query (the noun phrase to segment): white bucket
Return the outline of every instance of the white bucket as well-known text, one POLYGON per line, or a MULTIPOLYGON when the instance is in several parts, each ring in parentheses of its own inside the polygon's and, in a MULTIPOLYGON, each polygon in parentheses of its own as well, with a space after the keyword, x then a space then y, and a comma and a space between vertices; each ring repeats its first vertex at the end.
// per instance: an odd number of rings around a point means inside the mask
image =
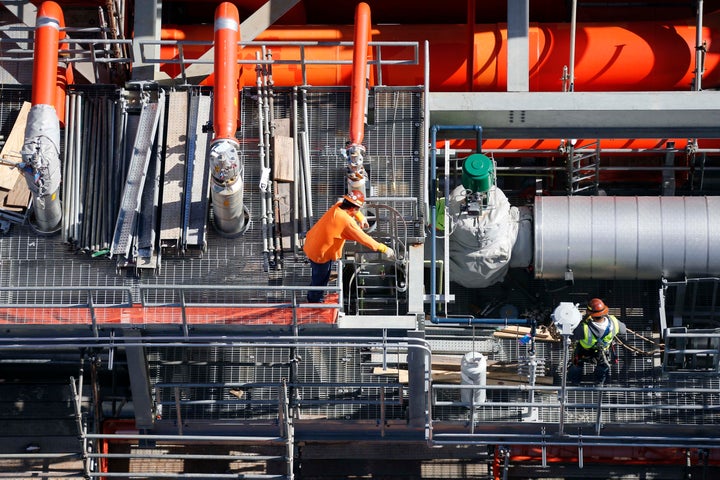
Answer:
MULTIPOLYGON (((487 364, 487 357, 480 353, 476 352, 470 352, 465 354, 461 362, 461 385, 486 386, 487 364)), ((486 388, 478 389, 461 389, 461 401, 468 404, 472 401, 475 406, 486 401, 486 388)))

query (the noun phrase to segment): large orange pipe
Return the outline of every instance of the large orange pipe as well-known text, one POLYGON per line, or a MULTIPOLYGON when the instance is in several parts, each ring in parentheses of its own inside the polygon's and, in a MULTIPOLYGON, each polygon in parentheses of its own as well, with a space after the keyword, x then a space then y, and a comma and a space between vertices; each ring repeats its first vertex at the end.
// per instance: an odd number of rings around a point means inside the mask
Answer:
POLYGON ((59 5, 52 1, 46 1, 41 4, 37 12, 35 33, 34 56, 34 63, 32 79, 32 90, 31 99, 32 105, 49 105, 54 106, 60 123, 64 121, 65 88, 67 83, 65 67, 58 65, 60 40, 65 38, 65 34, 61 29, 65 27, 63 13, 59 5))
MULTIPOLYGON (((547 156, 562 156, 559 148, 561 139, 488 139, 482 140, 482 151, 502 156, 538 156, 538 151, 547 156)), ((689 140, 685 138, 646 139, 600 139, 600 146, 604 152, 603 156, 631 155, 633 156, 645 154, 650 155, 656 155, 660 152, 655 151, 647 152, 646 150, 660 150, 667 149, 668 142, 674 143, 674 148, 681 150, 687 148, 689 140)), ((450 141, 453 149, 466 149, 470 151, 477 151, 475 139, 462 139, 450 141)), ((698 144, 698 149, 720 149, 720 139, 699 139, 698 144)), ((593 144, 598 139, 578 139, 575 144, 576 148, 596 148, 593 144)), ((439 141, 436 148, 444 148, 444 141, 439 141)))
POLYGON ((368 53, 368 44, 371 39, 371 23, 370 8, 368 4, 362 2, 357 5, 355 15, 355 23, 352 79, 351 88, 350 133, 350 143, 360 146, 364 137, 365 110, 366 106, 367 77, 366 73, 368 53))
POLYGON ((214 71, 215 77, 213 111, 214 140, 229 138, 234 140, 238 125, 239 90, 238 83, 239 74, 238 55, 238 44, 240 37, 240 26, 238 9, 231 2, 223 2, 216 8, 214 28, 214 71))
MULTIPOLYGON (((634 22, 621 24, 580 24, 576 30, 575 91, 620 91, 689 90, 693 78, 696 40, 695 25, 687 22, 661 24, 654 22, 634 22)), ((474 25, 474 33, 469 36, 465 25, 377 25, 372 32, 374 41, 430 41, 430 91, 507 91, 507 29, 505 24, 489 25, 474 25), (473 40, 472 78, 468 78, 467 57, 469 37, 473 40)), ((570 24, 535 24, 529 26, 529 87, 531 91, 562 91, 562 68, 568 63, 570 24)), ((324 27, 286 27, 269 28, 258 37, 256 41, 350 41, 353 37, 352 26, 324 27)), ((703 84, 706 88, 720 88, 720 29, 707 27, 702 29, 702 38, 707 46, 703 84)), ((307 82, 313 85, 348 85, 353 71, 348 65, 308 65, 307 82)), ((423 84, 423 64, 417 65, 387 65, 382 67, 383 84, 402 86, 423 84)), ((323 46, 306 49, 306 58, 350 62, 354 50, 349 46, 323 46)), ((162 39, 211 40, 208 27, 196 25, 162 29, 162 39)), ((273 77, 276 86, 302 85, 302 71, 297 65, 274 65, 273 77)), ((413 58, 409 47, 384 47, 382 53, 385 60, 413 58)), ((298 48, 273 46, 274 60, 299 59, 298 48)), ((199 56, 210 47, 187 48, 184 52, 188 58, 199 56)), ((245 48, 240 53, 242 60, 252 61, 255 57, 254 48, 245 48)), ((161 50, 162 58, 173 58, 178 52, 171 47, 161 50)), ((177 75, 177 67, 167 65, 162 68, 172 75, 177 75)), ((707 16, 707 24, 714 24, 718 20, 707 16)), ((254 79, 243 79, 245 85, 254 79)))
MULTIPOLYGON (((673 447, 640 447, 628 445, 624 447, 584 446, 584 457, 585 463, 621 463, 631 465, 684 465, 686 461, 686 449, 673 447)), ((551 463, 557 463, 578 462, 578 450, 576 446, 548 446, 546 450, 546 462, 551 463)), ((540 462, 542 458, 542 448, 530 445, 512 445, 510 463, 527 462, 540 462)), ((715 466, 720 465, 720 449, 707 449, 707 464, 715 466)), ((698 464, 697 456, 700 449, 693 448, 689 449, 698 464)))

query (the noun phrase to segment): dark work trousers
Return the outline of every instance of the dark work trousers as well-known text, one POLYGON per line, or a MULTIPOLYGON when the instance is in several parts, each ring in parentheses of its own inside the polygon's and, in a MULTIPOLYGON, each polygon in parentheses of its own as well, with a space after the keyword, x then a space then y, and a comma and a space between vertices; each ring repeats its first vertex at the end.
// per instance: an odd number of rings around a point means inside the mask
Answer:
MULTIPOLYGON (((329 261, 324 263, 317 263, 311 260, 310 261, 312 269, 311 286, 326 286, 329 282, 331 270, 333 262, 329 261)), ((309 291, 307 297, 308 302, 313 303, 321 303, 326 292, 318 290, 316 291, 309 291)))
POLYGON ((584 363, 588 362, 595 364, 594 375, 594 379, 595 383, 602 385, 610 379, 610 363, 615 363, 617 358, 614 349, 614 345, 612 345, 601 352, 597 349, 586 350, 577 344, 573 354, 573 360, 568 368, 568 380, 571 384, 576 385, 581 381, 584 368, 584 363))

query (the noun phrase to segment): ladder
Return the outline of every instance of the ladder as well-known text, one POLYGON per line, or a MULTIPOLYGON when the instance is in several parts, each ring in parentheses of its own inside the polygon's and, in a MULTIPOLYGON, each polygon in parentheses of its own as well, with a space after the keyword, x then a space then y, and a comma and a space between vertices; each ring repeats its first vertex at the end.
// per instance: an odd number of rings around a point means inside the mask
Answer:
MULTIPOLYGON (((368 250, 360 245, 352 252, 348 252, 355 258, 347 264, 354 265, 355 270, 349 277, 347 305, 349 311, 353 311, 358 315, 403 315, 407 306, 407 279, 406 275, 408 238, 407 231, 407 218, 399 209, 411 213, 416 205, 404 198, 382 197, 374 197, 367 204, 367 219, 371 225, 370 229, 377 240, 390 246, 396 253, 397 259, 392 261, 387 260, 381 253, 368 250)), ((409 218, 417 218, 412 213, 409 218)))
POLYGON ((599 182, 600 145, 598 141, 576 149, 573 144, 569 142, 566 150, 567 154, 568 194, 572 195, 584 192, 596 194, 598 190, 599 182))
POLYGON ((358 315, 364 315, 399 314, 401 300, 399 295, 403 289, 404 280, 396 262, 385 260, 380 252, 360 251, 355 254, 354 294, 355 310, 358 315))

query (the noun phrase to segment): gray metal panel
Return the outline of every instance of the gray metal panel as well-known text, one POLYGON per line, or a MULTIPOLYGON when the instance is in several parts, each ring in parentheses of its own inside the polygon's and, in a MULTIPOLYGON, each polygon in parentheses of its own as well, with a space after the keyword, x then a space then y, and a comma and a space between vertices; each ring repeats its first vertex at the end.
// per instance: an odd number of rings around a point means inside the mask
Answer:
POLYGON ((29 27, 36 27, 37 7, 30 2, 19 2, 3 2, 3 8, 8 10, 18 21, 29 27))
POLYGON ((212 135, 210 131, 203 132, 203 126, 211 121, 212 111, 211 107, 212 101, 211 97, 206 95, 197 96, 197 108, 196 123, 194 129, 195 141, 194 156, 191 160, 193 164, 191 183, 188 187, 190 191, 189 200, 189 215, 185 240, 186 246, 204 247, 206 243, 206 233, 209 193, 209 180, 208 147, 212 135))
POLYGON ((482 125, 484 138, 658 138, 668 137, 717 138, 720 121, 720 92, 716 91, 686 92, 493 92, 474 93, 466 92, 429 92, 430 125, 482 125))
POLYGON ((509 0, 507 6, 508 23, 507 28, 508 39, 507 44, 507 91, 528 92, 529 86, 529 0, 509 0))
POLYGON ((143 0, 145 1, 136 2, 134 6, 133 24, 134 40, 133 45, 135 61, 132 70, 132 80, 136 81, 149 80, 155 80, 159 72, 159 63, 146 63, 145 58, 155 59, 160 57, 160 45, 155 44, 151 45, 144 45, 142 41, 156 41, 161 38, 161 21, 162 1, 154 0, 143 0))
MULTIPOLYGON (((122 202, 116 225, 111 251, 113 255, 120 254, 128 256, 131 245, 131 239, 133 232, 148 165, 155 132, 158 122, 158 103, 146 103, 142 107, 138 129, 134 144, 133 152, 123 194, 122 202)), ((164 102, 164 96, 159 96, 159 102, 164 102)))
POLYGON ((537 278, 562 279, 570 269, 576 279, 652 279, 699 275, 716 275, 720 273, 720 248, 714 240, 720 232, 720 197, 535 197, 535 269, 537 278))
MULTIPOLYGON (((157 138, 154 143, 153 152, 148 166, 139 215, 137 250, 137 258, 136 262, 137 268, 157 268, 157 245, 156 241, 158 233, 156 229, 160 212, 159 200, 160 186, 160 176, 162 148, 161 140, 164 136, 164 122, 159 122, 157 138)), ((161 101, 158 108, 158 116, 164 119, 165 102, 161 101)))
POLYGON ((163 184, 163 192, 160 239, 162 246, 178 246, 182 238, 181 225, 186 156, 185 147, 187 124, 187 92, 180 92, 174 91, 169 94, 169 109, 167 133, 167 143, 163 184), (167 245, 168 241, 172 245, 167 245))
MULTIPOLYGON (((148 373, 148 363, 145 348, 140 346, 125 346, 128 371, 132 393, 136 426, 139 429, 148 429, 152 428, 154 423, 153 404, 150 392, 150 381, 148 373)), ((128 342, 137 342, 141 335, 139 331, 131 329, 125 329, 124 334, 128 342)))

